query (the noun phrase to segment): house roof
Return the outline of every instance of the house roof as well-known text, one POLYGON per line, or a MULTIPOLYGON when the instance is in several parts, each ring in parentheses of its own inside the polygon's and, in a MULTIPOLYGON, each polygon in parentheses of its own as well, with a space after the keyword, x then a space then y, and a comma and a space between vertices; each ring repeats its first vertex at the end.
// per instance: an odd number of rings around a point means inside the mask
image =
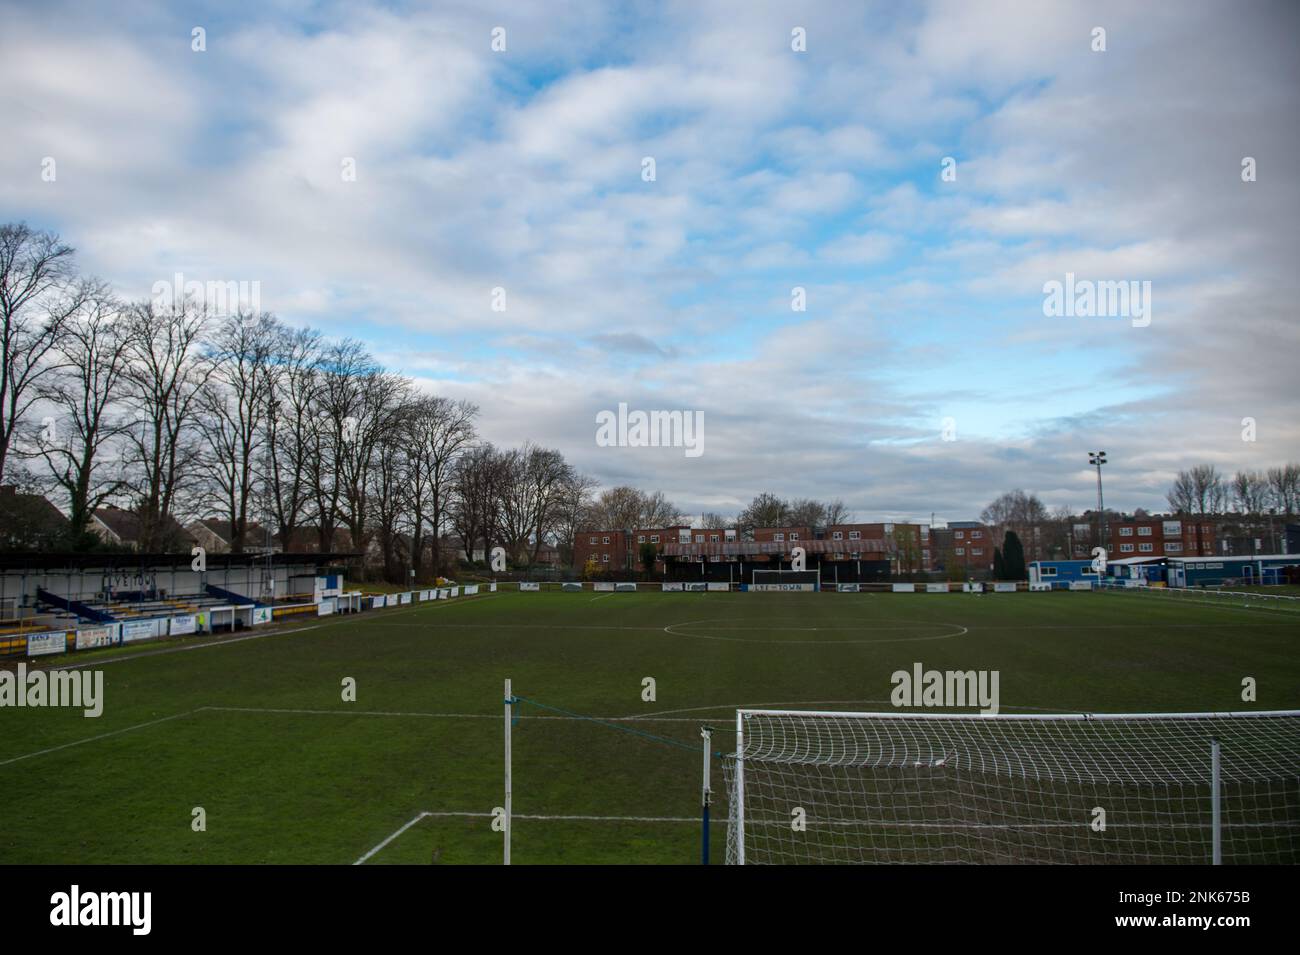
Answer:
POLYGON ((67 518, 57 507, 41 494, 19 493, 14 485, 0 486, 0 512, 11 509, 24 511, 27 518, 39 520, 60 527, 68 523, 67 518))
MULTIPOLYGON (((230 520, 218 518, 205 518, 195 523, 201 524, 221 540, 228 542, 233 539, 233 525, 230 520)), ((246 540, 255 543, 264 539, 265 531, 262 525, 254 520, 247 523, 245 532, 246 540)))
MULTIPOLYGON (((125 543, 133 543, 139 540, 141 521, 137 512, 110 505, 93 511, 93 516, 125 543)), ((167 532, 188 537, 188 531, 170 515, 165 522, 167 532)))

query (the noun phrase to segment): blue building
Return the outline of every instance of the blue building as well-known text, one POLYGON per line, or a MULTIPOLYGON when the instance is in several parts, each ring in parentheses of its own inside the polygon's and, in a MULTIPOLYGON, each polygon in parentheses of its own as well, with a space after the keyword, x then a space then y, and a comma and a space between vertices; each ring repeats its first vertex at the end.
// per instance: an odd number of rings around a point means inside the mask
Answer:
POLYGON ((1087 582, 1094 585, 1098 576, 1092 565, 1092 559, 1061 559, 1036 561, 1031 562, 1028 568, 1030 585, 1041 584, 1049 585, 1054 589, 1069 589, 1071 585, 1087 582))
POLYGON ((1168 581, 1170 587, 1195 587, 1233 585, 1274 584, 1283 583, 1283 568, 1300 566, 1300 554, 1274 555, 1169 558, 1168 581))

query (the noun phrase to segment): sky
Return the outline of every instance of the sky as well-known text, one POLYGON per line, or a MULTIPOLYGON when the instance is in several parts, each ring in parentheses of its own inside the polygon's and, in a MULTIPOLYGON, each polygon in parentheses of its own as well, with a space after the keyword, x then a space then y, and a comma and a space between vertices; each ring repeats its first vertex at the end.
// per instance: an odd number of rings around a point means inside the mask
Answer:
POLYGON ((758 492, 844 501, 859 520, 967 520, 1012 487, 1080 512, 1096 503, 1089 450, 1106 450, 1106 506, 1160 510, 1176 472, 1206 462, 1229 474, 1300 460, 1297 137, 1300 6, 1293 3, 581 3, 80 3, 0 1, 0 219, 56 231, 78 250, 78 264, 130 299, 147 298, 159 280, 256 283, 261 308, 334 337, 354 337, 424 390, 477 402, 486 440, 552 446, 601 483, 664 491, 685 513, 735 513, 758 492), (686 412, 702 420, 703 452, 599 443, 596 416, 620 408, 686 412), (1075 283, 1122 283, 1150 308, 1049 315, 1047 288, 1075 283))

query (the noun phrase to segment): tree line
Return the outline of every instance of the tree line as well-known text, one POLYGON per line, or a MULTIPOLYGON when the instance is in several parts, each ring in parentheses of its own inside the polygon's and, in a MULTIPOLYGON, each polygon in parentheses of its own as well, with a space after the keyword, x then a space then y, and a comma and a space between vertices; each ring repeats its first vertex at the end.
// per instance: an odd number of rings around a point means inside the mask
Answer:
POLYGON ((76 550, 98 546, 90 527, 96 509, 125 501, 139 520, 136 549, 153 553, 182 547, 179 516, 216 517, 228 524, 230 549, 237 553, 266 543, 252 536, 259 522, 284 550, 334 551, 343 530, 352 550, 374 552, 389 579, 414 569, 417 579, 450 563, 441 538, 451 530, 470 554, 502 545, 516 563, 531 564, 548 540, 569 539, 596 483, 576 472, 559 451, 527 442, 516 448, 497 447, 477 435, 475 404, 422 392, 410 379, 386 370, 357 339, 329 340, 313 329, 290 327, 271 313, 241 310, 219 315, 200 296, 123 303, 102 282, 77 275, 72 250, 55 235, 20 224, 0 225, 0 476, 26 490, 54 493, 64 503, 68 521, 61 543, 76 550))

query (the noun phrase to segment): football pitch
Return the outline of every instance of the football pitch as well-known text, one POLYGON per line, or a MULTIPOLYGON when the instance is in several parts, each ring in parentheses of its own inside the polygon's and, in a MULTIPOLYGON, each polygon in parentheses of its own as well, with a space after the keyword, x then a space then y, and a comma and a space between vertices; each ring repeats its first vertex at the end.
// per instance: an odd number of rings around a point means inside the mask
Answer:
MULTIPOLYGON (((1002 713, 1241 711, 1300 708, 1300 615, 1283 611, 1180 601, 1151 594, 901 594, 499 593, 283 625, 272 632, 151 644, 78 655, 64 663, 103 671, 104 714, 89 720, 78 709, 7 709, 0 713, 0 784, 5 804, 0 863, 498 863, 503 849, 491 812, 503 803, 503 679, 521 699, 513 729, 513 863, 695 863, 700 850, 701 725, 714 725, 713 749, 730 751, 737 707, 890 711, 891 674, 899 669, 998 670, 1002 713), (1243 703, 1242 680, 1256 680, 1257 699, 1243 703), (348 680, 355 681, 355 702, 342 699, 348 680)), ((721 862, 726 810, 719 771, 715 774, 714 859, 721 862)))

